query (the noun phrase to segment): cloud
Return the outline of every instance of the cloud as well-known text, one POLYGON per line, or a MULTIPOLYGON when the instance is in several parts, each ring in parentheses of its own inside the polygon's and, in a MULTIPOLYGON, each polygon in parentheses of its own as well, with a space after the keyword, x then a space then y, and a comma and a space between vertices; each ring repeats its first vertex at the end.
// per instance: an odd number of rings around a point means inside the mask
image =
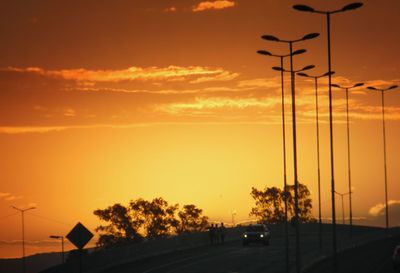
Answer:
POLYGON ((190 82, 191 83, 202 83, 214 81, 230 81, 238 77, 239 75, 239 73, 233 73, 226 71, 224 71, 214 76, 211 76, 201 77, 197 79, 190 82))
POLYGON ((177 8, 173 6, 166 8, 162 11, 168 13, 172 12, 176 12, 177 10, 177 8))
POLYGON ((16 196, 12 195, 5 198, 6 201, 12 201, 20 199, 22 199, 22 196, 16 196))
POLYGON ((69 117, 74 117, 76 116, 76 112, 75 109, 70 108, 66 108, 64 111, 64 116, 69 117))
MULTIPOLYGON (((368 225, 379 226, 384 227, 386 224, 386 213, 385 208, 386 208, 385 204, 381 203, 377 204, 369 209, 368 225)), ((400 226, 400 200, 389 200, 388 202, 389 214, 389 222, 390 226, 400 226)))
MULTIPOLYGON (((130 67, 126 69, 118 70, 90 70, 82 68, 76 69, 46 70, 42 68, 36 67, 21 68, 11 67, 1 70, 6 71, 37 74, 48 77, 59 78, 66 80, 74 80, 83 83, 87 86, 94 82, 108 82, 137 81, 183 81, 192 77, 199 77, 198 82, 217 81, 224 81, 236 78, 239 75, 236 73, 232 73, 221 68, 213 68, 197 66, 192 66, 184 67, 171 65, 167 67, 149 67, 145 68, 137 67, 130 67)), ((195 79, 192 83, 197 83, 195 79)))
MULTIPOLYGON (((380 216, 385 214, 385 211, 386 205, 382 203, 379 203, 369 209, 369 214, 373 216, 380 216)), ((400 200, 390 200, 389 199, 388 204, 389 207, 395 205, 400 205, 400 200)))
POLYGON ((258 98, 232 98, 222 97, 202 98, 196 97, 193 102, 174 103, 163 105, 158 109, 172 114, 178 114, 182 112, 189 111, 209 110, 224 109, 237 109, 260 108, 270 108, 275 106, 280 103, 280 99, 272 97, 273 98, 256 99, 258 98))
POLYGON ((49 127, 43 126, 10 126, 8 127, 0 127, 0 134, 14 134, 35 133, 46 133, 50 132, 61 131, 67 129, 68 129, 68 127, 62 126, 47 126, 49 127))
POLYGON ((269 88, 279 88, 281 87, 281 83, 279 78, 275 77, 273 78, 254 78, 256 79, 243 80, 238 83, 238 87, 250 87, 269 88))
POLYGON ((207 1, 201 2, 195 6, 193 7, 192 11, 195 12, 199 12, 207 10, 219 10, 233 7, 237 4, 233 1, 222 0, 219 0, 215 1, 207 1))
MULTIPOLYGON (((153 122, 155 123, 141 123, 119 124, 102 124, 82 125, 60 126, 29 126, 31 127, 24 126, 20 126, 0 127, 0 134, 17 134, 38 133, 60 132, 62 131, 76 129, 87 129, 104 128, 125 129, 142 127, 146 127, 159 124, 169 124, 167 123, 159 123, 153 122)), ((2 194, 8 194, 7 192, 2 194)), ((0 197, 1 200, 1 194, 0 197)))
POLYGON ((0 200, 8 201, 12 201, 17 200, 24 198, 21 196, 16 196, 10 193, 6 192, 0 192, 0 200))
MULTIPOLYGON (((81 126, 74 126, 54 127, 48 126, 50 127, 7 127, 7 129, 3 129, 6 127, 0 127, 0 134, 19 134, 40 133, 59 132, 68 130, 79 129, 86 129, 105 128, 120 129, 139 128, 164 125, 182 125, 184 124, 193 125, 193 122, 183 121, 177 121, 175 122, 154 122, 142 123, 122 124, 118 125, 108 124, 104 124, 81 126)), ((232 122, 223 122, 219 121, 202 121, 196 122, 196 124, 211 125, 232 124, 232 122)), ((239 120, 234 124, 272 124, 269 122, 261 121, 255 121, 239 120)), ((236 120, 237 118, 233 117, 229 120, 236 120)), ((22 199, 21 195, 18 199, 22 199)), ((34 202, 30 204, 35 204, 34 202)))

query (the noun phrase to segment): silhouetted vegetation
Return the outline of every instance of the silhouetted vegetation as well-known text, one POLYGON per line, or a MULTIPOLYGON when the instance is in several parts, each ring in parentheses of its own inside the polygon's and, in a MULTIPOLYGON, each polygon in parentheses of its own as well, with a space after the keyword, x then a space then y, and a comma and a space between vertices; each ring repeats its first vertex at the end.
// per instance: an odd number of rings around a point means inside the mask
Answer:
MULTIPOLYGON (((276 187, 267 187, 263 190, 259 190, 253 186, 252 188, 251 195, 255 201, 255 207, 251 208, 250 216, 255 216, 260 220, 269 223, 281 223, 285 221, 284 198, 284 191, 276 187)), ((311 214, 312 204, 312 200, 310 197, 310 192, 306 185, 299 183, 298 192, 300 222, 309 222, 314 220, 311 214)), ((288 219, 290 221, 294 216, 294 186, 292 185, 287 186, 288 219)))
POLYGON ((115 204, 105 209, 98 209, 94 211, 94 214, 109 224, 105 226, 100 226, 95 230, 101 233, 97 245, 103 247, 110 247, 123 244, 140 242, 144 239, 152 239, 185 233, 205 231, 208 225, 208 218, 202 215, 203 211, 192 204, 183 206, 182 210, 179 210, 179 204, 169 205, 167 201, 162 198, 156 198, 150 201, 139 198, 130 202, 126 207, 120 204, 115 204))

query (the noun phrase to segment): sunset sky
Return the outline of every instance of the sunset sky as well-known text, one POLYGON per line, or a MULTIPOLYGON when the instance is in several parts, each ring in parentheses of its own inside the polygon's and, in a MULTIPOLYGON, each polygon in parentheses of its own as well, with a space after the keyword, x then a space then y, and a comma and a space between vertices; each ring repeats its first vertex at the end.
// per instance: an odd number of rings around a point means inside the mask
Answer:
MULTIPOLYGON (((234 0, 218 1, 182 0, 0 0, 0 182, 0 257, 20 257, 21 221, 20 214, 9 206, 27 207, 33 205, 38 208, 26 213, 26 234, 28 254, 58 249, 58 245, 48 240, 49 235, 66 235, 79 220, 93 231, 100 223, 92 211, 117 203, 128 204, 130 199, 164 197, 169 203, 196 204, 213 221, 231 222, 231 212, 236 211, 236 222, 248 220, 253 202, 250 195, 251 187, 283 186, 283 172, 280 74, 270 68, 279 65, 279 59, 257 55, 256 50, 264 49, 279 54, 288 54, 288 45, 266 41, 259 38, 266 33, 285 39, 297 39, 312 31, 321 33, 320 37, 294 45, 296 49, 306 48, 307 53, 294 57, 295 69, 314 63, 316 68, 307 72, 313 76, 327 72, 326 21, 322 15, 298 12, 290 8, 295 4, 306 4, 321 10, 339 9, 352 1, 282 0, 234 0)), ((335 75, 332 82, 345 85, 363 82, 368 86, 385 87, 400 83, 400 58, 398 52, 400 41, 400 0, 363 0, 363 8, 332 16, 332 64, 335 75)), ((353 214, 363 224, 381 224, 384 194, 383 149, 380 94, 363 88, 350 91, 352 182, 354 187, 353 214)), ((315 217, 317 214, 317 179, 314 81, 298 77, 296 81, 298 136, 298 165, 299 181, 307 185, 312 193, 315 217)), ((391 225, 400 225, 400 171, 398 167, 400 148, 400 89, 386 92, 386 122, 389 198, 392 206, 391 225)), ((333 89, 335 174, 337 192, 348 192, 345 91, 333 89)), ((320 110, 322 207, 324 219, 330 217, 330 177, 327 81, 320 79, 320 110)), ((289 79, 286 74, 288 183, 293 184, 293 167, 289 79)), ((340 198, 336 210, 341 220, 340 198)))

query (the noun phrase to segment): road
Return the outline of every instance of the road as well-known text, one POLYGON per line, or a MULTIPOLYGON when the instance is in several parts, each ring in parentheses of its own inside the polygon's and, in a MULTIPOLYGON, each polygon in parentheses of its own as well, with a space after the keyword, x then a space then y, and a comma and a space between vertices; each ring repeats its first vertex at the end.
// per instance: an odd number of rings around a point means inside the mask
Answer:
MULTIPOLYGON (((229 242, 222 245, 218 245, 198 247, 183 251, 175 252, 161 255, 157 255, 152 258, 147 258, 124 264, 101 271, 103 273, 214 273, 257 273, 261 272, 278 273, 282 273, 286 272, 284 245, 284 237, 280 236, 273 236, 269 246, 258 245, 256 244, 244 247, 239 240, 229 242)), ((324 248, 321 252, 318 247, 318 233, 311 232, 302 234, 300 243, 302 256, 301 260, 303 266, 308 265, 315 261, 323 255, 326 256, 331 253, 331 234, 325 231, 323 239, 324 248)), ((338 234, 338 242, 339 252, 343 247, 354 246, 354 242, 365 242, 372 238, 378 237, 382 238, 381 231, 375 232, 366 232, 358 229, 353 235, 353 240, 350 240, 346 232, 338 234)), ((294 242, 295 237, 291 235, 290 242, 290 270, 294 273, 295 265, 295 249, 294 242)), ((392 272, 391 263, 387 262, 381 266, 374 267, 377 271, 372 273, 392 272)), ((382 260, 376 263, 377 266, 382 260)))
POLYGON ((389 256, 379 265, 378 265, 376 269, 371 273, 390 273, 398 272, 400 271, 395 271, 393 268, 392 260, 391 256, 389 256))
MULTIPOLYGON (((395 246, 399 244, 400 238, 399 234, 394 236, 391 236, 378 238, 365 244, 361 244, 355 247, 348 248, 345 251, 338 254, 338 272, 343 273, 363 272, 364 273, 389 273, 400 272, 393 269, 392 256, 395 246)), ((305 272, 310 273, 317 273, 322 272, 329 273, 333 273, 334 271, 332 267, 332 259, 330 258, 315 264, 305 272)))
MULTIPOLYGON (((231 241, 227 242, 223 245, 208 245, 206 240, 197 246, 189 245, 194 242, 190 240, 170 241, 159 241, 163 244, 157 242, 152 245, 143 245, 139 248, 125 248, 95 252, 82 263, 86 272, 107 273, 231 273, 257 273, 261 272, 278 273, 286 273, 284 238, 278 226, 274 228, 269 246, 253 244, 248 246, 243 246, 240 239, 240 233, 230 237, 231 241)), ((356 270, 347 272, 367 272, 372 273, 391 272, 391 263, 383 263, 387 256, 391 254, 393 247, 394 239, 382 242, 376 239, 384 238, 384 230, 366 227, 358 227, 353 229, 351 238, 347 229, 343 228, 338 229, 337 243, 342 265, 356 270), (367 269, 362 271, 357 270, 362 265, 367 269), (383 246, 387 251, 382 251, 383 246)), ((327 225, 323 230, 323 249, 319 250, 319 238, 314 225, 304 226, 300 239, 301 257, 302 268, 307 268, 307 272, 311 273, 331 271, 331 265, 321 258, 330 256, 332 252, 332 235, 327 225), (321 263, 315 263, 318 259, 321 263)), ((75 272, 78 267, 77 263, 71 262, 64 265, 48 269, 46 273, 65 273, 75 272)), ((295 272, 295 236, 291 231, 289 252, 290 260, 290 272, 295 272)), ((208 238, 202 235, 201 240, 208 238)))
MULTIPOLYGON (((157 256, 156 258, 150 258, 122 265, 103 271, 105 273, 201 273, 237 273, 274 272, 278 273, 285 272, 284 249, 284 242, 282 237, 280 238, 274 238, 268 246, 258 245, 256 244, 243 247, 240 241, 229 242, 223 245, 207 246, 180 252, 157 256)), ((307 237, 302 243, 302 253, 306 254, 316 254, 317 241, 316 236, 311 239, 307 237)), ((290 248, 291 258, 291 267, 294 267, 294 246, 292 242, 290 248)))

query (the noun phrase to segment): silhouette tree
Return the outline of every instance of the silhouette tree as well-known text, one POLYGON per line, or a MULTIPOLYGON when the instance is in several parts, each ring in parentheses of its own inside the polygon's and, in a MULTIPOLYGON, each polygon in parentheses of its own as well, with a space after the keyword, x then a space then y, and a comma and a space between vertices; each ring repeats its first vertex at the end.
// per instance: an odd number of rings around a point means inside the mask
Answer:
POLYGON ((275 187, 267 188, 263 191, 264 190, 259 190, 254 187, 252 187, 251 195, 256 202, 256 206, 252 208, 251 213, 250 211, 250 216, 255 216, 259 219, 271 223, 281 223, 284 219, 284 212, 283 193, 279 188, 275 187))
POLYGON ((172 233, 176 230, 178 225, 179 225, 179 221, 175 218, 175 214, 178 209, 178 205, 177 204, 169 206, 167 201, 162 198, 156 198, 151 201, 147 201, 141 198, 130 202, 129 206, 132 214, 134 218, 138 220, 143 224, 142 228, 145 234, 146 238, 152 239, 168 235, 172 233))
POLYGON ((97 245, 101 247, 111 247, 127 243, 134 243, 142 241, 144 238, 151 239, 184 233, 205 231, 208 225, 208 218, 202 215, 202 210, 193 205, 185 205, 182 211, 179 211, 179 204, 169 205, 167 201, 160 197, 149 201, 145 200, 141 198, 131 201, 127 207, 120 204, 115 204, 105 209, 97 209, 93 213, 109 225, 102 225, 96 228, 96 231, 100 233, 99 239, 97 245))
POLYGON ((143 224, 141 220, 136 218, 132 218, 130 214, 128 209, 120 204, 115 204, 103 210, 99 209, 95 210, 94 214, 104 221, 109 222, 109 225, 105 226, 100 226, 96 228, 96 232, 101 232, 97 245, 103 247, 108 247, 129 242, 137 242, 142 240, 142 236, 140 235, 138 231, 142 224, 143 224))
MULTIPOLYGON (((251 208, 250 216, 254 216, 263 221, 270 223, 281 223, 285 220, 284 209, 284 192, 280 189, 276 187, 267 187, 263 190, 259 190, 253 186, 252 188, 251 195, 255 201, 255 207, 251 208)), ((311 210, 312 208, 312 200, 310 197, 310 193, 306 185, 299 183, 298 194, 299 192, 299 209, 300 221, 304 222, 308 222, 312 220, 311 210)), ((288 217, 293 219, 294 213, 294 186, 287 186, 288 217)))
MULTIPOLYGON (((298 186, 298 195, 299 217, 299 221, 304 222, 309 222, 314 220, 311 213, 312 207, 312 200, 310 197, 310 192, 307 187, 306 185, 299 183, 298 186)), ((294 217, 295 213, 294 206, 294 185, 289 185, 287 186, 288 198, 288 213, 290 217, 294 217)))
POLYGON ((195 205, 191 204, 192 205, 186 205, 182 208, 184 209, 178 213, 179 219, 179 225, 177 229, 177 233, 184 233, 199 232, 206 231, 208 228, 208 217, 202 215, 202 209, 197 208, 195 205))

